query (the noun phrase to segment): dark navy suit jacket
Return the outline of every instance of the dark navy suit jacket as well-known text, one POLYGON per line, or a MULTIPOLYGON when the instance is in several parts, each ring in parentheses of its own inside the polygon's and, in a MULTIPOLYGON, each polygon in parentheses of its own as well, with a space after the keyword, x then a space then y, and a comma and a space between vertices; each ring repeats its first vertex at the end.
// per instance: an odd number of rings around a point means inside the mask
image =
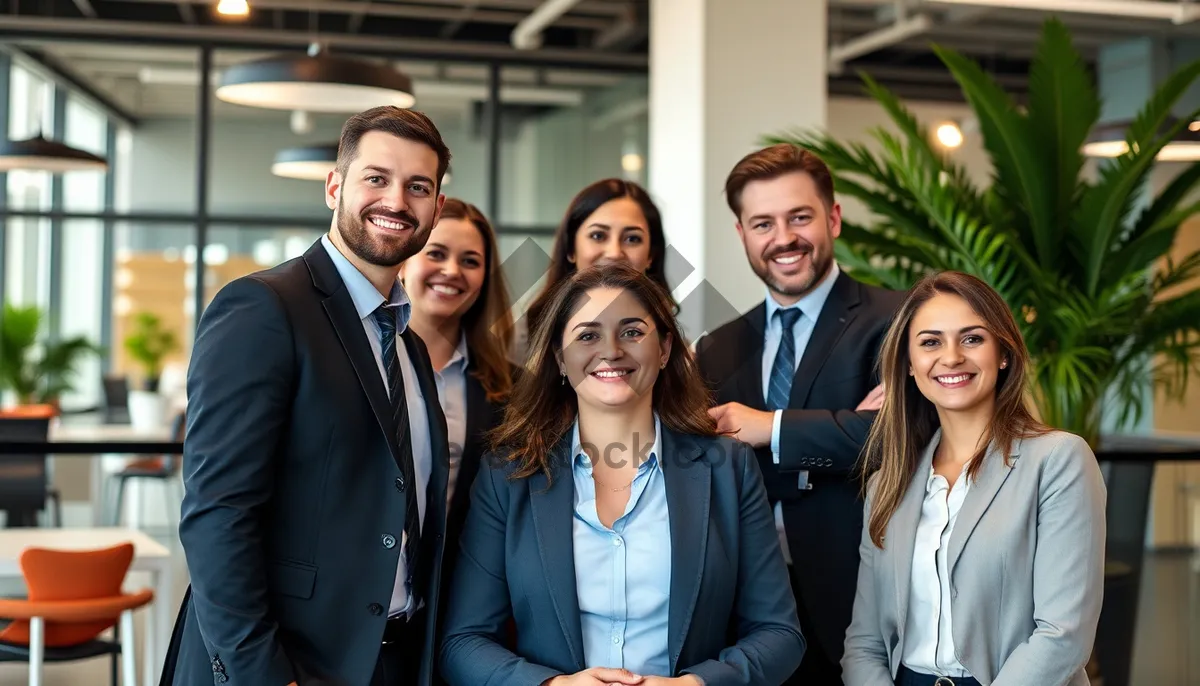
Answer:
MULTIPOLYGON (((710 686, 730 684, 779 685, 800 663, 805 646, 759 467, 750 446, 732 439, 683 436, 663 427, 662 462, 670 519, 671 569, 668 645, 672 677, 692 672, 710 686)), ((509 479, 513 466, 493 455, 487 456, 473 485, 471 508, 462 536, 458 563, 448 597, 440 658, 441 675, 453 686, 534 686, 558 674, 571 674, 585 669, 573 550, 574 487, 568 434, 553 450, 551 480, 541 473, 526 479, 509 479), (516 652, 510 651, 506 624, 511 616, 516 624, 516 652)))
MULTIPOLYGON (((400 554, 406 501, 416 490, 403 487, 387 391, 353 301, 332 260, 319 241, 301 257, 230 283, 219 292, 202 318, 192 357, 184 472, 187 492, 179 531, 192 581, 176 624, 161 683, 177 686, 282 686, 293 680, 306 686, 355 686, 369 683, 376 666, 400 554)), ((410 328, 401 335, 425 398, 433 459, 421 540, 428 586, 417 589, 426 604, 419 664, 406 665, 418 686, 431 685, 446 518, 445 494, 449 468, 447 431, 426 347, 410 328)))

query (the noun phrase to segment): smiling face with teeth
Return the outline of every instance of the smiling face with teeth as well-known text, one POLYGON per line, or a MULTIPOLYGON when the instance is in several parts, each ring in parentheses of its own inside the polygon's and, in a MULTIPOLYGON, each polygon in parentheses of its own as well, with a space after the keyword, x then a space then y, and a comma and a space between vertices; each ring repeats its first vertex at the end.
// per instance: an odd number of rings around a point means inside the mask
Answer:
POLYGON ((326 204, 336 210, 335 225, 337 238, 361 261, 374 266, 395 269, 424 246, 444 201, 435 182, 439 161, 437 152, 426 144, 380 131, 368 131, 359 141, 356 155, 343 174, 336 170, 330 173, 326 186, 326 204))
POLYGON ((650 313, 634 294, 625 289, 602 287, 588 290, 576 312, 569 317, 562 333, 563 348, 560 353, 560 365, 576 393, 581 412, 588 408, 606 411, 635 409, 643 405, 650 408, 653 388, 661 367, 669 357, 671 345, 670 335, 661 336, 650 313))
POLYGON ((938 292, 914 313, 909 329, 908 340, 910 371, 920 392, 941 412, 977 411, 991 414, 995 403, 997 380, 1005 362, 1002 347, 983 320, 961 296, 938 292))
POLYGON ((841 228, 841 210, 836 203, 829 205, 824 201, 812 176, 805 171, 794 171, 773 178, 749 181, 740 193, 741 213, 737 225, 751 268, 770 289, 780 304, 789 305, 794 303, 820 283, 833 266, 833 243, 841 228))
POLYGON ((468 219, 442 218, 433 229, 423 250, 405 262, 401 271, 402 284, 413 304, 414 311, 435 320, 447 320, 464 315, 479 298, 486 278, 486 246, 480 230, 468 219))

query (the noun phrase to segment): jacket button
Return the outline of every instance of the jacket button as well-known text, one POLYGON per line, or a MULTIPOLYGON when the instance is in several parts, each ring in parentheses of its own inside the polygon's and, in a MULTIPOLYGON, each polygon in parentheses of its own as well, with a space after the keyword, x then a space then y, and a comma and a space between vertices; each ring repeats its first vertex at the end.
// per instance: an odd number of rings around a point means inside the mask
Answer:
POLYGON ((382 537, 382 543, 385 548, 390 549, 394 547, 396 543, 396 540, 394 536, 390 534, 384 534, 382 537))
POLYGON ((397 477, 394 482, 395 488, 402 493, 405 489, 405 483, 403 477, 397 477))
POLYGON ((369 612, 373 615, 378 616, 382 614, 383 610, 382 606, 377 603, 371 603, 368 607, 369 612))

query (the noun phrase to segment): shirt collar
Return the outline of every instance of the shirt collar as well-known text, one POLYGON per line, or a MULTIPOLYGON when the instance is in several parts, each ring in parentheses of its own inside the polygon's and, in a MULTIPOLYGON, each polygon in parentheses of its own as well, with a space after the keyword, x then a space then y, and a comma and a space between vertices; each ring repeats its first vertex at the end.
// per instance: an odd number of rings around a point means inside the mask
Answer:
POLYGON ((443 369, 448 369, 460 363, 464 369, 469 362, 469 351, 466 333, 467 332, 463 331, 454 352, 443 369))
MULTIPOLYGON (((659 417, 656 412, 654 416, 655 440, 647 455, 647 461, 639 467, 639 472, 645 468, 652 468, 661 473, 662 431, 659 417)), ((573 423, 571 442, 574 466, 583 470, 590 474, 592 470, 592 464, 590 459, 584 451, 581 443, 578 418, 573 423)), ((635 448, 642 448, 641 444, 635 448)), ((601 450, 602 457, 605 451, 601 450)))
POLYGON ((411 313, 411 303, 398 278, 393 284, 389 297, 385 299, 368 279, 333 244, 326 233, 321 239, 322 244, 332 260, 348 291, 354 304, 360 320, 370 317, 381 304, 385 304, 397 313, 397 333, 403 333, 407 328, 411 313))
POLYGON ((766 323, 769 328, 773 324, 775 312, 784 309, 799 308, 804 315, 812 321, 816 321, 840 273, 838 262, 834 261, 829 271, 821 282, 806 294, 796 303, 785 308, 776 301, 774 296, 768 288, 766 299, 766 323))

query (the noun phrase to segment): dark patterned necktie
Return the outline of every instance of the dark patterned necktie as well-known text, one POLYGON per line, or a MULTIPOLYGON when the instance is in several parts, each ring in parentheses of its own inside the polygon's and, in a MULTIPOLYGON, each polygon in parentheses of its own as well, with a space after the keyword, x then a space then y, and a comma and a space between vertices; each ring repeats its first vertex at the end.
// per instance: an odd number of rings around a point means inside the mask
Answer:
POLYGON ((788 409, 791 386, 796 372, 795 365, 795 345, 794 328, 802 313, 798 308, 776 310, 776 314, 781 320, 782 329, 779 347, 775 357, 769 379, 768 402, 768 409, 773 410, 788 409))
POLYGON ((404 531, 406 539, 403 548, 414 609, 421 590, 412 582, 417 569, 420 544, 420 518, 417 499, 417 484, 414 461, 409 433, 409 416, 407 410, 403 377, 397 351, 398 340, 395 308, 389 308, 382 304, 374 313, 374 318, 380 329, 382 355, 387 379, 394 435, 400 451, 401 490, 405 495, 406 507, 404 531))

